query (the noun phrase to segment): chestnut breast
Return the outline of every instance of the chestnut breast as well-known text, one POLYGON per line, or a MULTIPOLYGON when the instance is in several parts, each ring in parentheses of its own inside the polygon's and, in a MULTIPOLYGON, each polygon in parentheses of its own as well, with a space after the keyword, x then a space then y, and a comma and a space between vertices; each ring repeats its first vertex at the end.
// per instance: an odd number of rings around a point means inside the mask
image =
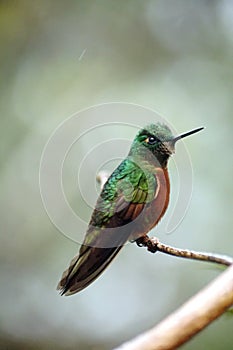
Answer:
POLYGON ((146 204, 142 211, 136 220, 136 224, 134 227, 135 229, 130 236, 130 240, 134 240, 146 234, 157 224, 164 214, 167 208, 169 203, 170 185, 169 177, 167 169, 157 168, 154 176, 156 177, 157 188, 155 193, 154 198, 151 202, 146 204))

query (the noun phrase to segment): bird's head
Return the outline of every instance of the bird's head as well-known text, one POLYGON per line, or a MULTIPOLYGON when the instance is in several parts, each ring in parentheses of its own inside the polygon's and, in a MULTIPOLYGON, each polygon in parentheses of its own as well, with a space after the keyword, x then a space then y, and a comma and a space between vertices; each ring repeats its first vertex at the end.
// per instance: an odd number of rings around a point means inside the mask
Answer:
POLYGON ((177 141, 185 137, 195 133, 203 129, 203 127, 198 128, 175 137, 173 135, 170 129, 167 125, 159 123, 151 124, 140 130, 136 136, 131 147, 129 155, 135 157, 142 157, 146 160, 155 163, 160 166, 165 167, 167 166, 167 162, 169 158, 175 151, 175 145, 177 141))

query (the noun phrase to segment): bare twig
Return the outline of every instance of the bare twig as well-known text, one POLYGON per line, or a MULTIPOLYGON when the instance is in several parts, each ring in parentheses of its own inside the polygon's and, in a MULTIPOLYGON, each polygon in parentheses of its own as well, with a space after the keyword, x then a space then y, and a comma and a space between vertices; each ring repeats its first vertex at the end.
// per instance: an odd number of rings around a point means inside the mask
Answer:
POLYGON ((169 316, 156 326, 150 330, 138 336, 134 339, 117 348, 117 350, 167 350, 175 349, 183 344, 203 329, 233 305, 233 266, 231 266, 217 278, 206 287, 187 302, 179 309, 169 316))
POLYGON ((158 251, 167 254, 178 257, 202 261, 205 261, 220 264, 225 266, 229 266, 233 264, 233 259, 230 257, 223 255, 205 252, 198 252, 190 250, 186 250, 169 246, 159 242, 160 241, 156 238, 149 238, 148 236, 144 236, 140 238, 135 242, 140 246, 148 247, 147 248, 150 252, 154 253, 158 251))

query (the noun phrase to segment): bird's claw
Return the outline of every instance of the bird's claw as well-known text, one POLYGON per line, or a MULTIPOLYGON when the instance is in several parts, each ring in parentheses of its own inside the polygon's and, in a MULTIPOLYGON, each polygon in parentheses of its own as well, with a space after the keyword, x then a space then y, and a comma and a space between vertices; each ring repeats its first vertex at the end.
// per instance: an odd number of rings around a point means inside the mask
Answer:
POLYGON ((135 240, 136 244, 140 247, 147 246, 147 245, 149 238, 148 236, 142 236, 140 237, 135 240))
POLYGON ((153 253, 157 252, 157 247, 159 243, 159 240, 155 237, 153 237, 151 238, 146 235, 145 236, 139 237, 139 238, 135 240, 136 244, 140 247, 147 247, 147 250, 153 253))

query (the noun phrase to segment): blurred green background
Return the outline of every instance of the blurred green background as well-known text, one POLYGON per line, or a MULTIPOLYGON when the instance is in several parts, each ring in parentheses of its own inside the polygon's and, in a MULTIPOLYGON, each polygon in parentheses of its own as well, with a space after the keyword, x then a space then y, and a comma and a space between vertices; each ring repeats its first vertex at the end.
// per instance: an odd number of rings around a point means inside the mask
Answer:
MULTIPOLYGON (((20 1, 0 1, 1 73, 1 155, 1 196, 1 248, 0 349, 110 349, 154 325, 219 274, 219 270, 203 263, 189 262, 159 254, 154 256, 133 245, 127 245, 115 261, 97 281, 83 292, 72 297, 60 297, 55 289, 61 273, 78 249, 78 245, 61 235, 50 221, 41 202, 38 179, 40 159, 44 146, 54 129, 73 113, 92 105, 114 101, 129 102, 146 106, 163 115, 181 132, 203 125, 207 129, 186 142, 190 153, 194 170, 193 195, 189 209, 182 223, 172 235, 159 235, 159 226, 152 234, 157 234, 162 241, 172 245, 233 255, 232 214, 233 197, 232 182, 232 117, 233 101, 232 97, 233 79, 232 61, 233 45, 233 1, 181 0, 59 1, 20 1)), ((223 316, 185 346, 184 349, 233 349, 233 319, 223 316)), ((93 180, 94 169, 87 178, 87 183, 93 180)), ((89 148, 85 144, 82 153, 89 148)))

